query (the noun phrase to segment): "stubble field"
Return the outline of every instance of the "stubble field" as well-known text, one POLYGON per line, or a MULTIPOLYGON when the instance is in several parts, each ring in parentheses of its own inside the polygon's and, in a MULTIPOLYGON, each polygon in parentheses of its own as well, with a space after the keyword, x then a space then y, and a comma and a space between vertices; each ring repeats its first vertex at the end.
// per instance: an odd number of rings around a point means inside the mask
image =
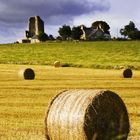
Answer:
POLYGON ((135 70, 133 73, 134 75, 132 79, 125 79, 121 77, 122 70, 114 70, 79 68, 55 68, 50 66, 32 65, 21 65, 5 64, 1 64, 0 67, 0 139, 3 140, 45 140, 44 129, 44 120, 45 114, 48 104, 53 97, 58 93, 66 89, 99 89, 108 89, 118 93, 125 103, 128 110, 131 127, 130 135, 129 136, 129 140, 139 140, 140 138, 140 86, 140 71, 135 70), (18 74, 20 70, 28 67, 33 68, 36 74, 35 80, 31 80, 29 81, 25 80, 18 74))

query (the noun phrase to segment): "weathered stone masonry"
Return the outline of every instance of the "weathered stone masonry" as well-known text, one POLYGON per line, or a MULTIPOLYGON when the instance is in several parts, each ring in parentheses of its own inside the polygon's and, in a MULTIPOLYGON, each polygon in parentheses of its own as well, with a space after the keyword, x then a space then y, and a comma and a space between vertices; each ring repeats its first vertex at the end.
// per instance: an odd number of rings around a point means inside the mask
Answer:
POLYGON ((36 35, 39 35, 40 33, 44 33, 44 23, 42 19, 38 16, 34 16, 36 17, 30 17, 29 20, 29 24, 28 22, 29 26, 28 24, 29 29, 30 30, 26 31, 26 36, 27 38, 31 38, 36 35))

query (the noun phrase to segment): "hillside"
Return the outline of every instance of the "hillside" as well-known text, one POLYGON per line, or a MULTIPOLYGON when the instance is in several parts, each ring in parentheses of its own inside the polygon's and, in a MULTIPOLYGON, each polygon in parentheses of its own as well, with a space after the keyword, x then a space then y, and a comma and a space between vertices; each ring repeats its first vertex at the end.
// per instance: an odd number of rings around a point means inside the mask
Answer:
POLYGON ((3 64, 28 64, 51 65, 57 60, 61 62, 63 66, 78 67, 99 68, 106 68, 111 69, 115 67, 115 68, 119 68, 123 66, 127 66, 128 65, 135 69, 140 69, 139 63, 140 61, 140 42, 136 41, 127 41, 123 42, 113 41, 109 41, 107 42, 49 42, 37 44, 16 44, 0 45, 0 63, 3 64))

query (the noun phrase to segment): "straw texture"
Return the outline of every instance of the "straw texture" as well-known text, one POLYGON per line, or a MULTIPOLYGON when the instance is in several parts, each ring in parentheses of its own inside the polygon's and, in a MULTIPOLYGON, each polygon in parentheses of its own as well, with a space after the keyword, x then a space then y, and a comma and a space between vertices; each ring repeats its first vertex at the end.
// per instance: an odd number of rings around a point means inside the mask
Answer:
POLYGON ((46 136, 47 140, 110 140, 114 139, 121 140, 126 140, 129 132, 129 120, 127 111, 125 106, 123 102, 120 97, 116 94, 110 91, 106 90, 69 90, 61 93, 56 96, 51 102, 48 108, 45 118, 45 128, 46 136))
POLYGON ((61 65, 60 61, 55 61, 54 63, 54 67, 58 68, 58 67, 62 66, 61 65))

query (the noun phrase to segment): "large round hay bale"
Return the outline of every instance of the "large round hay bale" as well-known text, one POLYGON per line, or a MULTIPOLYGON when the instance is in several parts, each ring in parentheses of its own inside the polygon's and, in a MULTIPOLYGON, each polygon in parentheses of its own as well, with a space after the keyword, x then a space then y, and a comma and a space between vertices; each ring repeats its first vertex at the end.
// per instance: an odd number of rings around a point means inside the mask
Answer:
POLYGON ((60 61, 55 61, 54 63, 54 67, 58 68, 58 67, 62 66, 61 65, 60 61))
POLYGON ((124 70, 123 71, 123 77, 126 78, 131 78, 133 73, 132 74, 132 70, 128 68, 124 70))
POLYGON ((118 95, 113 92, 106 90, 69 90, 61 93, 56 96, 51 102, 48 108, 47 113, 45 119, 45 132, 47 140, 111 140, 115 139, 120 140, 126 140, 129 132, 129 120, 127 110, 122 100, 118 95))
POLYGON ((20 75, 22 75, 25 80, 34 80, 35 78, 35 73, 33 69, 29 68, 25 69, 21 71, 20 70, 20 75))

